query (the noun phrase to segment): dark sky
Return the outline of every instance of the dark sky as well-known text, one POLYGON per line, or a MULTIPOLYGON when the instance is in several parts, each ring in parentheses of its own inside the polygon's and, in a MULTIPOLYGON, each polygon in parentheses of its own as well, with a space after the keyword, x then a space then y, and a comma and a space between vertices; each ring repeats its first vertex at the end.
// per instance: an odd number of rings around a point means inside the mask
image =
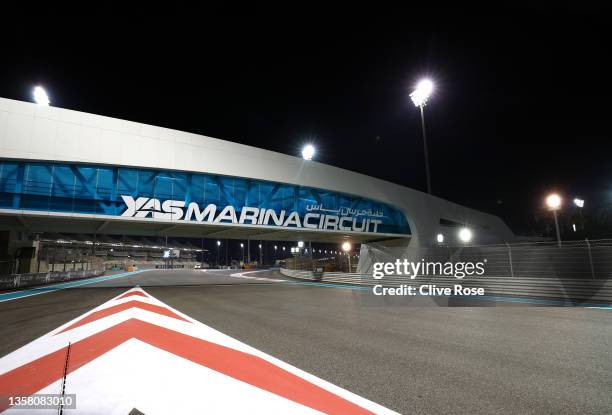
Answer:
POLYGON ((198 15, 185 18, 174 15, 162 18, 131 17, 71 18, 18 18, 3 22, 0 61, 0 96, 31 101, 31 86, 40 83, 48 89, 53 105, 198 133, 296 155, 304 142, 316 142, 320 161, 419 189, 425 189, 423 150, 418 113, 407 96, 418 79, 426 74, 436 82, 436 90, 426 110, 433 191, 438 196, 502 216, 516 232, 529 233, 541 208, 543 195, 550 190, 587 198, 587 206, 612 204, 610 140, 611 59, 609 15, 598 8, 516 9, 475 12, 461 9, 391 13, 387 16, 335 17, 294 16, 281 18, 198 15))

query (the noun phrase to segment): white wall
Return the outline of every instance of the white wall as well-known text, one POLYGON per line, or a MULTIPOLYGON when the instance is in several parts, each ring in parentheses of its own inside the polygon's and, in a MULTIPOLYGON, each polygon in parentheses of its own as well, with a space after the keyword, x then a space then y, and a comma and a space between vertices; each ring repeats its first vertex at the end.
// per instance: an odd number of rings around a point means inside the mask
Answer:
MULTIPOLYGON (((499 218, 434 197, 419 191, 343 169, 266 150, 200 135, 92 114, 0 98, 0 158, 65 161, 171 169, 243 177, 303 185, 361 196, 385 202, 404 210, 413 232, 412 243, 427 244, 434 242, 436 234, 440 231, 439 218, 443 218, 471 224, 474 228, 476 243, 502 242, 513 238, 512 232, 499 218)), ((451 233, 446 230, 448 242, 451 233)))

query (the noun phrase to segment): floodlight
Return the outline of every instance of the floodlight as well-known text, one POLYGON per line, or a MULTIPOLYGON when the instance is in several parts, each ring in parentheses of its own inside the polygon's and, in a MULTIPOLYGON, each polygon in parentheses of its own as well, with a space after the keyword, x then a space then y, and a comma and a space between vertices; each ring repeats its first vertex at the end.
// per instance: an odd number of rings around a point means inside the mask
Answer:
POLYGON ((309 144, 308 143, 302 150, 302 157, 306 160, 312 160, 315 154, 315 149, 313 145, 309 144))
POLYGON ((469 243, 472 239, 473 235, 471 230, 468 228, 463 228, 459 231, 458 235, 460 240, 465 243, 469 243))
POLYGON ((552 210, 556 210, 560 209, 562 203, 562 199, 561 198, 558 194, 553 193, 546 197, 546 205, 552 210))
POLYGON ((433 91, 434 87, 433 82, 428 79, 422 79, 417 85, 416 89, 410 94, 410 98, 411 98, 415 106, 420 107, 424 107, 426 104, 428 99, 433 91))
POLYGON ((49 106, 50 102, 49 98, 45 90, 40 86, 36 86, 33 91, 34 100, 36 104, 44 106, 49 106))

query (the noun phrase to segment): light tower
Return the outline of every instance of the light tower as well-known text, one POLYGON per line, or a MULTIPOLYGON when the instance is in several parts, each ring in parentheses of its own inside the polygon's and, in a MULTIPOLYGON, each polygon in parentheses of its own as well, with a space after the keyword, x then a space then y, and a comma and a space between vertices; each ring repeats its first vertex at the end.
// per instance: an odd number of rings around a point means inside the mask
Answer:
POLYGON ((420 109, 423 142, 424 146, 424 152, 426 172, 427 187, 427 191, 430 195, 432 193, 428 153, 428 148, 427 144, 425 123, 424 114, 424 107, 426 104, 434 89, 434 86, 431 80, 427 79, 422 79, 417 85, 415 90, 409 95, 415 105, 420 109))
POLYGON ((554 221, 555 225, 557 241, 559 247, 561 246, 560 229, 559 230, 558 216, 557 211, 561 209, 562 204, 562 200, 560 196, 555 193, 551 193, 553 194, 548 195, 546 199, 546 204, 549 210, 553 212, 554 221))

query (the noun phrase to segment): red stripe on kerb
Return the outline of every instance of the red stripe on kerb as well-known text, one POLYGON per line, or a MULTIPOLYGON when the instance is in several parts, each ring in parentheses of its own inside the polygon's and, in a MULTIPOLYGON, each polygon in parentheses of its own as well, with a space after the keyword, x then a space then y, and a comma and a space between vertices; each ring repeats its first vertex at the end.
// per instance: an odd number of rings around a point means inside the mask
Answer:
MULTIPOLYGON (((131 319, 72 344, 69 363, 69 374, 131 338, 135 338, 156 347, 236 379, 308 407, 331 415, 363 414, 373 413, 331 392, 277 366, 259 357, 135 319, 131 319)), ((66 352, 64 348, 4 374, 0 376, 0 396, 31 395, 64 376, 62 371, 66 352)), ((1 401, 0 412, 8 407, 8 401, 1 401)))
POLYGON ((134 291, 132 292, 128 292, 117 298, 117 300, 125 298, 131 296, 136 296, 136 295, 148 298, 148 294, 147 296, 145 293, 138 291, 134 291))
POLYGON ((189 321, 181 317, 167 308, 152 304, 146 303, 139 301, 134 300, 115 305, 95 312, 89 315, 66 328, 55 334, 59 334, 72 329, 117 313, 132 308, 138 308, 177 319, 188 322, 189 321))

